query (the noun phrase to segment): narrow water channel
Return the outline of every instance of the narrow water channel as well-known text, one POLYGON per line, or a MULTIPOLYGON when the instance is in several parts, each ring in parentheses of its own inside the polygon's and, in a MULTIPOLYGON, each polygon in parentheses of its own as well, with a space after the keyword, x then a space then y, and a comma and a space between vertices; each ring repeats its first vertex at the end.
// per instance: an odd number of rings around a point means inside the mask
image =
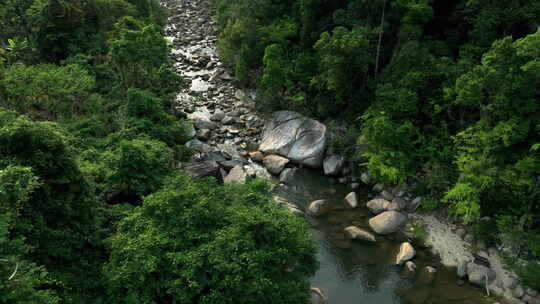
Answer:
POLYGON ((449 269, 441 265, 437 256, 432 255, 428 249, 418 249, 414 260, 419 270, 414 274, 407 273, 404 268, 392 265, 399 250, 399 245, 406 238, 398 234, 385 237, 377 236, 377 243, 357 241, 349 241, 343 233, 343 228, 353 224, 369 230, 368 221, 370 215, 365 205, 370 197, 367 189, 357 191, 360 206, 354 210, 346 209, 342 199, 351 191, 340 184, 331 184, 329 179, 322 176, 317 172, 300 169, 289 186, 276 186, 274 193, 304 210, 311 201, 324 198, 335 204, 337 210, 316 219, 310 218, 313 235, 319 246, 318 258, 320 262, 320 268, 311 280, 312 285, 321 288, 328 298, 328 304, 480 304, 489 303, 480 289, 471 286, 466 283, 459 287, 455 269, 449 269), (437 269, 434 279, 421 270, 427 266, 431 266, 437 269))

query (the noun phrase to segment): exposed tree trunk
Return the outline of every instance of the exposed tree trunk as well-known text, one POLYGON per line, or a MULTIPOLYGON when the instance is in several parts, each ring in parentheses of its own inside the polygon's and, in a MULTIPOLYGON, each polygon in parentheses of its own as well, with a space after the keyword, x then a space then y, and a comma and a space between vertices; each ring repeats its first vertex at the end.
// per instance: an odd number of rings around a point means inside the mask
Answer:
POLYGON ((377 49, 376 56, 375 71, 375 75, 379 74, 378 73, 379 66, 380 52, 382 40, 384 24, 385 14, 386 0, 384 0, 380 26, 377 49))

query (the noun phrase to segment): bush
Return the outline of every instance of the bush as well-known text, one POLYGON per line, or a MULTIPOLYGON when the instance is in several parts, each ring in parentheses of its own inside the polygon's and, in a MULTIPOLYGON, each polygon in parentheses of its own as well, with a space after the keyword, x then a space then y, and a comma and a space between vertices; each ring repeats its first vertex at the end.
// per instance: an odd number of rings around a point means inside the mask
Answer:
POLYGON ((162 302, 203 303, 309 303, 309 276, 313 275, 316 268, 315 247, 309 235, 305 221, 291 214, 274 203, 264 182, 257 181, 244 185, 227 185, 221 188, 212 180, 195 181, 181 175, 169 180, 161 190, 145 198, 144 203, 129 216, 121 221, 117 233, 111 238, 112 252, 110 261, 105 270, 110 285, 111 303, 151 303, 162 302))

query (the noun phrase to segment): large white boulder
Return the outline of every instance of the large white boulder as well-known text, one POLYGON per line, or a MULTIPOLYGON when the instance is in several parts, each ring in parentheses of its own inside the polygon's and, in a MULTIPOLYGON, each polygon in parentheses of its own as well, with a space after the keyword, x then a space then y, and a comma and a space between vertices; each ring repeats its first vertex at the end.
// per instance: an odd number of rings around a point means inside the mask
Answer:
POLYGON ((401 226, 407 221, 407 216, 399 212, 395 211, 386 211, 370 219, 369 222, 370 227, 377 233, 383 235, 390 234, 398 231, 401 226))
POLYGON ((305 117, 298 113, 289 111, 279 111, 274 113, 271 119, 266 123, 259 149, 260 151, 271 154, 277 154, 285 157, 296 163, 311 167, 318 168, 322 167, 323 158, 327 143, 327 129, 325 125, 312 119, 305 117))

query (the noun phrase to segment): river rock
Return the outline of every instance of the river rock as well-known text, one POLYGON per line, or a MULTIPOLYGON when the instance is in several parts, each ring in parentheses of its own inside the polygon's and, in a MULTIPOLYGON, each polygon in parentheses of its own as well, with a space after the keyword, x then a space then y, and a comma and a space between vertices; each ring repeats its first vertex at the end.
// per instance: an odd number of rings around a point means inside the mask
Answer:
POLYGON ((512 289, 516 287, 518 283, 518 281, 516 278, 509 276, 503 276, 502 281, 503 287, 506 289, 512 289))
POLYGON ((241 183, 241 184, 245 183, 247 176, 242 166, 236 166, 234 167, 224 179, 224 183, 226 184, 235 182, 237 183, 241 183))
POLYGON ((386 211, 374 217, 369 220, 369 225, 376 233, 384 235, 393 233, 399 230, 399 228, 407 221, 407 216, 399 212, 395 211, 386 211))
POLYGON ((263 152, 277 154, 285 157, 296 163, 317 168, 321 168, 327 141, 327 130, 325 125, 317 121, 305 117, 298 113, 289 111, 279 111, 274 113, 271 119, 266 123, 259 149, 263 152))
POLYGON ((525 291, 524 291, 523 287, 518 285, 512 290, 512 294, 517 298, 521 298, 525 295, 525 291))
POLYGON ((422 197, 418 197, 414 199, 409 206, 409 212, 415 212, 421 205, 422 201, 422 197))
POLYGON ((311 304, 327 304, 327 298, 324 294, 320 288, 315 287, 311 287, 310 293, 311 295, 311 304))
POLYGON ((410 260, 413 259, 416 253, 415 249, 413 247, 410 243, 406 242, 405 242, 401 244, 399 252, 396 258, 396 265, 401 265, 405 262, 410 260))
POLYGON ((191 139, 190 141, 186 142, 185 146, 196 151, 205 153, 206 152, 210 152, 211 150, 211 146, 197 139, 191 139))
POLYGON ((323 166, 324 174, 327 175, 338 175, 342 169, 343 168, 344 160, 343 156, 337 155, 338 154, 333 154, 324 159, 323 166))
POLYGON ((289 184, 293 182, 294 180, 294 176, 295 176, 298 169, 296 168, 285 168, 281 173, 279 177, 280 182, 285 184, 289 184))
POLYGON ((230 125, 234 123, 236 122, 234 121, 236 121, 234 117, 229 116, 225 116, 222 120, 223 121, 221 121, 223 125, 230 125))
POLYGON ((206 129, 213 130, 217 128, 217 124, 209 120, 203 119, 199 119, 195 121, 195 127, 198 129, 206 129))
POLYGON ((211 135, 211 131, 208 129, 200 129, 197 134, 197 138, 200 140, 205 141, 209 139, 211 135))
POLYGON ((489 283, 490 282, 494 279, 495 275, 495 274, 492 270, 485 266, 474 263, 470 262, 472 263, 468 263, 467 268, 468 279, 470 283, 479 286, 485 286, 486 282, 486 275, 489 283))
POLYGON ((264 156, 260 151, 256 151, 254 152, 249 152, 248 154, 251 160, 258 162, 262 162, 264 157, 264 156))
POLYGON ((289 159, 286 158, 278 155, 269 155, 265 157, 264 156, 263 162, 265 166, 268 170, 271 173, 275 175, 279 175, 282 171, 287 163, 289 163, 289 159))
POLYGON ((359 205, 358 204, 357 196, 355 192, 350 192, 345 198, 345 200, 347 204, 350 208, 355 208, 359 205))
POLYGON ((376 199, 371 200, 366 203, 366 207, 370 210, 369 211, 376 215, 381 213, 388 210, 387 209, 387 208, 390 203, 390 202, 384 199, 380 198, 376 198, 376 199))
POLYGON ((394 197, 394 196, 391 192, 387 190, 383 190, 381 193, 382 198, 387 199, 385 200, 392 201, 394 197))
POLYGON ((310 203, 310 204, 307 209, 308 213, 312 216, 318 216, 322 215, 327 212, 328 212, 329 202, 326 200, 317 200, 310 203))
POLYGON ((205 92, 209 90, 209 89, 213 87, 211 84, 205 81, 200 78, 195 78, 197 79, 192 80, 190 91, 198 93, 205 92))
POLYGON ((224 112, 220 110, 216 110, 213 115, 212 115, 210 119, 213 121, 221 121, 225 118, 225 114, 224 112))
POLYGON ((376 242, 376 238, 373 234, 355 226, 349 226, 344 229, 345 232, 350 239, 358 240, 362 240, 372 242, 376 242))
POLYGON ((418 279, 419 283, 422 284, 428 285, 432 284, 435 279, 436 273, 437 273, 437 269, 433 267, 429 266, 427 266, 421 269, 420 275, 418 279))
POLYGON ((409 272, 414 273, 416 270, 417 269, 417 265, 413 262, 411 261, 407 261, 405 264, 405 269, 409 272))
POLYGON ((367 172, 363 172, 360 177, 360 179, 363 183, 367 185, 371 185, 372 181, 371 177, 370 176, 367 172))
POLYGON ((198 178, 213 177, 220 182, 223 182, 222 177, 219 165, 214 161, 204 161, 202 162, 195 162, 186 164, 183 166, 183 170, 193 177, 198 178))

